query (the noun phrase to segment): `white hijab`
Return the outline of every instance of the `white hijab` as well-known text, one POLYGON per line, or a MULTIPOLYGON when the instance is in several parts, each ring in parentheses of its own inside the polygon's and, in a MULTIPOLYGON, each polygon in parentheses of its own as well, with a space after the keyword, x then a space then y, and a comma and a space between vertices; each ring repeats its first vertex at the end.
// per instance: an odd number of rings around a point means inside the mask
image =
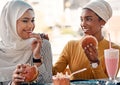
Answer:
POLYGON ((31 48, 30 46, 32 39, 30 39, 24 40, 19 37, 16 30, 16 22, 23 14, 23 13, 29 9, 33 9, 30 5, 23 1, 17 0, 13 0, 9 2, 5 5, 1 14, 0 21, 0 35, 1 39, 0 44, 0 82, 8 81, 12 79, 12 74, 17 64, 19 64, 26 63, 29 59, 32 54, 31 48))

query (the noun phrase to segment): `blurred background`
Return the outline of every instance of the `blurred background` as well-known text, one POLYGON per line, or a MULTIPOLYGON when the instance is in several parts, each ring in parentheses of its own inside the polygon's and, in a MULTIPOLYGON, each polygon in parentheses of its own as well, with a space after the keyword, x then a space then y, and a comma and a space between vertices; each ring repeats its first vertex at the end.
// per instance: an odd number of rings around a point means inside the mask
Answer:
MULTIPOLYGON (((43 32, 48 34, 49 36, 52 49, 53 57, 53 64, 55 63, 59 56, 63 48, 68 41, 74 39, 81 39, 81 38, 83 35, 83 33, 80 27, 80 21, 81 7, 83 6, 91 0, 24 0, 32 5, 35 11, 36 17, 35 19, 36 27, 34 31, 34 32, 38 33, 42 33, 43 32)), ((112 41, 120 45, 120 25, 120 7, 119 0, 105 0, 108 1, 110 3, 113 9, 113 14, 112 18, 111 18, 103 29, 103 35, 107 38, 108 38, 107 33, 110 32, 111 38, 112 41)), ((0 14, 2 9, 2 8, 7 1, 10 1, 8 0, 0 0, 0 14)))

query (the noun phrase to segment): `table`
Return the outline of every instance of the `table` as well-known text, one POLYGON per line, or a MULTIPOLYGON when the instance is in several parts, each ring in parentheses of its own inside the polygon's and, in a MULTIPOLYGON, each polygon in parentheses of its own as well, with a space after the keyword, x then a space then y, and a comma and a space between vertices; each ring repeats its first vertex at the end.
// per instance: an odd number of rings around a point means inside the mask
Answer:
MULTIPOLYGON (((70 81, 70 85, 105 85, 106 79, 103 79, 99 80, 74 80, 70 81)), ((54 85, 52 83, 42 84, 37 83, 33 83, 31 84, 21 84, 24 85, 54 85)), ((115 85, 120 85, 120 83, 119 83, 115 85)), ((119 81, 120 81, 120 80, 119 79, 119 81)))

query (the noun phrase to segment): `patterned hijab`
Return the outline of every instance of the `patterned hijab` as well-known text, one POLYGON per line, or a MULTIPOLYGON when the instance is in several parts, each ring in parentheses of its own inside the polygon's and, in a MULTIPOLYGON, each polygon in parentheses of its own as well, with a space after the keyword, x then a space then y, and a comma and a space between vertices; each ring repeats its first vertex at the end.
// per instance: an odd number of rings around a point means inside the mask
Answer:
POLYGON ((24 13, 25 12, 29 9, 33 9, 30 5, 23 1, 19 0, 13 0, 8 2, 7 2, 5 6, 3 8, 0 18, 0 35, 1 39, 0 44, 0 82, 8 81, 12 79, 12 74, 17 64, 26 63, 29 59, 32 54, 31 48, 30 45, 32 41, 32 39, 28 39, 24 40, 19 37, 16 30, 16 23, 17 21, 24 13))

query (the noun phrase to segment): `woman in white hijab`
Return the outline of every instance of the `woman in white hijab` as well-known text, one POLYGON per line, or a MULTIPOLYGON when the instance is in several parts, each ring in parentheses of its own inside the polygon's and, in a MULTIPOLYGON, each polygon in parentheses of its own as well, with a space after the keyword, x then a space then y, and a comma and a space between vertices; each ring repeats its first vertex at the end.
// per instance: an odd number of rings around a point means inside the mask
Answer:
POLYGON ((6 3, 6 4, 3 9, 1 14, 0 21, 0 35, 1 39, 0 44, 0 85, 7 85, 6 83, 12 80, 12 81, 19 82, 15 80, 18 80, 19 78, 17 74, 14 74, 13 77, 13 81, 12 78, 12 74, 18 64, 25 64, 27 63, 36 65, 38 68, 40 73, 38 78, 38 82, 43 83, 47 83, 52 81, 52 59, 51 47, 49 41, 40 37, 39 34, 33 33, 32 33, 35 27, 34 20, 35 17, 33 8, 27 3, 23 1, 19 0, 13 0, 6 3), (41 62, 41 56, 42 58, 42 65, 41 62), (37 59, 37 62, 34 62, 33 59, 36 61, 37 59), (17 77, 14 76, 17 75, 17 77))

